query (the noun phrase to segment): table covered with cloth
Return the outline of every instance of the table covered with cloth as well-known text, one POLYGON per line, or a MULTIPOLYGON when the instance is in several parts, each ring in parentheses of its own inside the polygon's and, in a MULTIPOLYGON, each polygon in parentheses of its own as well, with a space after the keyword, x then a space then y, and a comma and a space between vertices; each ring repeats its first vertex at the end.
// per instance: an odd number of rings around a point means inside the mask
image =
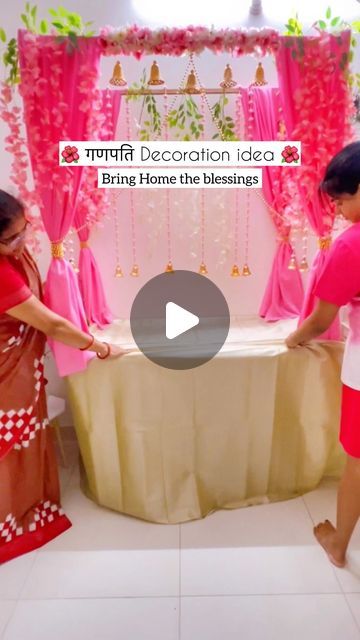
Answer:
MULTIPOLYGON (((286 320, 270 324, 258 319, 232 319, 228 338, 220 352, 209 362, 197 368, 177 371, 163 368, 151 362, 139 351, 114 360, 105 361, 93 360, 85 371, 68 377, 69 397, 82 459, 81 486, 86 495, 101 505, 126 514, 157 523, 177 523, 200 518, 217 509, 234 508, 292 498, 313 489, 325 475, 340 476, 346 455, 338 441, 341 395, 340 369, 343 352, 343 342, 316 342, 288 351, 283 340, 296 327, 296 320, 286 320)), ((127 346, 134 346, 128 320, 117 320, 105 330, 95 332, 100 339, 127 346)))

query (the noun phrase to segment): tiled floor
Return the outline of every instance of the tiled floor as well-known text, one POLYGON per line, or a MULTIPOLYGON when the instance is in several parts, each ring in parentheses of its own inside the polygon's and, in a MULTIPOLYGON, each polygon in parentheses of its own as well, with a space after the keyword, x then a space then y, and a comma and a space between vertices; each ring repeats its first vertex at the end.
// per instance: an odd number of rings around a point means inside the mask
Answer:
POLYGON ((336 482, 325 480, 318 489, 300 498, 285 502, 239 510, 218 512, 202 520, 182 525, 155 525, 136 520, 98 507, 82 495, 78 486, 77 453, 74 443, 66 442, 69 467, 61 470, 63 505, 74 526, 70 530, 42 549, 0 566, 0 639, 5 640, 324 640, 360 640, 360 525, 356 530, 349 555, 349 567, 343 571, 333 568, 313 539, 312 524, 326 517, 333 518, 335 512, 336 482))

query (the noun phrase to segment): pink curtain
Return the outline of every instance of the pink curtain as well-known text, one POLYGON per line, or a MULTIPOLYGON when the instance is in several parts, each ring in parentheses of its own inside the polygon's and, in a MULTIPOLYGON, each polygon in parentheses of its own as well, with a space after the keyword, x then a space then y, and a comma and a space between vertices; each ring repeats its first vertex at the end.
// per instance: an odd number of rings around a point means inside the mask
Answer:
MULTIPOLYGON (((289 170, 283 167, 267 167, 262 169, 263 173, 263 190, 264 196, 271 209, 272 219, 276 229, 279 243, 275 255, 271 271, 259 312, 260 316, 269 321, 274 321, 299 315, 303 299, 303 286, 301 276, 298 269, 292 271, 288 268, 290 259, 292 255, 292 248, 289 240, 290 226, 284 220, 283 215, 287 200, 286 182, 289 170)), ((247 123, 249 120, 249 96, 253 105, 254 110, 252 126, 252 138, 256 140, 277 140, 279 127, 279 110, 280 102, 277 89, 269 87, 255 87, 241 90, 243 111, 247 123)))
MULTIPOLYGON (((105 210, 108 206, 105 190, 97 188, 97 169, 88 166, 86 176, 86 185, 88 189, 84 195, 88 196, 77 206, 75 217, 75 227, 79 230, 78 235, 80 242, 79 269, 79 283, 87 319, 89 323, 95 323, 100 329, 112 322, 113 316, 108 306, 106 299, 101 277, 96 260, 89 245, 91 226, 89 219, 89 203, 91 202, 98 217, 103 217, 105 210)), ((101 140, 114 140, 121 103, 121 96, 117 91, 103 90, 101 96, 101 110, 105 118, 105 126, 101 131, 101 140)))
MULTIPOLYGON (((62 256, 62 242, 73 223, 83 172, 81 167, 59 166, 58 157, 58 144, 60 140, 74 141, 86 139, 87 124, 92 111, 92 102, 99 74, 100 47, 96 39, 78 38, 77 47, 70 50, 67 42, 60 43, 52 36, 39 36, 19 30, 18 38, 21 75, 21 93, 23 100, 26 129, 35 185, 41 200, 41 214, 46 231, 52 244, 52 258, 46 280, 45 301, 50 308, 86 331, 87 327, 86 318, 76 275, 70 264, 62 256)), ((93 355, 55 342, 51 344, 60 375, 65 376, 84 369, 88 361, 93 355)))
MULTIPOLYGON (((326 34, 320 36, 294 38, 280 37, 280 46, 276 56, 276 60, 285 121, 289 138, 302 141, 302 166, 300 170, 299 191, 303 207, 313 229, 318 235, 320 249, 314 260, 300 317, 299 323, 312 312, 315 302, 314 290, 325 261, 330 244, 334 217, 334 209, 328 198, 319 192, 318 187, 323 177, 326 166, 332 157, 345 145, 351 134, 349 119, 351 107, 350 97, 345 75, 347 67, 351 32, 347 31, 337 36, 326 34)), ((340 339, 341 335, 338 317, 331 327, 320 337, 324 339, 340 339)))

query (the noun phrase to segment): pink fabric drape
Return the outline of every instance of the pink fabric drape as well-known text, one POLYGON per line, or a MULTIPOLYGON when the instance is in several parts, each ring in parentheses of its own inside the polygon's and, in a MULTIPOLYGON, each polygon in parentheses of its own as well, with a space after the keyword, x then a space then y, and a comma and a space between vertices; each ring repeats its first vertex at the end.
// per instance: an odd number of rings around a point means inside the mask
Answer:
MULTIPOLYGON (((41 214, 47 234, 52 243, 60 243, 66 236, 73 222, 82 176, 82 167, 58 167, 58 144, 60 140, 79 140, 86 139, 85 135, 88 117, 91 112, 91 91, 96 84, 99 74, 100 47, 96 39, 78 38, 77 47, 69 52, 67 43, 59 43, 51 36, 38 37, 24 31, 19 31, 18 37, 21 74, 21 89, 29 149, 35 184, 41 200, 41 214)), ((53 257, 46 279, 45 302, 50 308, 87 332, 86 318, 76 275, 68 261, 61 257, 53 257)), ((92 354, 74 349, 54 341, 51 345, 60 375, 65 376, 84 369, 92 354)))
MULTIPOLYGON (((286 170, 282 167, 263 167, 263 191, 266 201, 273 209, 272 219, 278 235, 279 244, 275 254, 271 271, 260 308, 259 314, 268 321, 272 321, 299 316, 303 299, 303 286, 301 276, 298 270, 292 270, 288 268, 293 249, 289 241, 290 225, 285 223, 281 214, 283 213, 279 200, 285 193, 286 170)), ((255 87, 241 90, 243 111, 246 121, 249 122, 249 92, 251 92, 251 98, 254 109, 252 127, 252 137, 256 140, 277 140, 278 131, 279 105, 278 89, 269 87, 255 87)))
MULTIPOLYGON (((299 191, 303 207, 313 229, 319 237, 320 250, 315 257, 312 267, 299 322, 312 313, 316 301, 314 290, 327 256, 334 219, 334 210, 327 197, 319 193, 318 187, 326 166, 330 160, 345 144, 350 131, 347 119, 349 114, 349 94, 344 72, 346 68, 350 42, 350 32, 344 32, 338 36, 326 34, 318 37, 289 38, 281 37, 276 59, 284 116, 289 138, 302 140, 302 166, 300 170, 299 191)), ((341 335, 339 319, 337 317, 333 324, 320 338, 331 340, 340 339, 341 335)))
MULTIPOLYGON (((95 323, 100 329, 113 321, 113 315, 108 306, 98 266, 92 251, 88 243, 90 235, 90 226, 87 222, 87 210, 85 201, 85 207, 78 206, 75 215, 75 227, 79 230, 78 235, 80 242, 79 267, 79 283, 87 319, 89 323, 95 323)), ((100 136, 102 140, 114 140, 121 102, 121 96, 117 91, 103 90, 102 95, 102 111, 106 116, 104 134, 100 136)), ((89 179, 93 180, 89 196, 91 198, 96 198, 97 209, 107 206, 104 196, 104 191, 97 188, 97 170, 89 166, 89 179)), ((101 218, 104 212, 98 210, 98 214, 101 218)))

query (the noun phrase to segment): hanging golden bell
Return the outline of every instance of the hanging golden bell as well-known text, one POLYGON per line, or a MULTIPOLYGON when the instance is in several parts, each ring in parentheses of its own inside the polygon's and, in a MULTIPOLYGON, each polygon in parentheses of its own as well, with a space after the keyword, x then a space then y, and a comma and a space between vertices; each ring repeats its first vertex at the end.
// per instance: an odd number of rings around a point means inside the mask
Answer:
POLYGON ((223 80, 220 84, 220 86, 224 88, 228 88, 236 86, 237 84, 233 79, 232 74, 232 70, 229 64, 227 64, 225 69, 224 72, 223 80))
POLYGON ((246 264, 244 264, 242 272, 242 276, 250 276, 251 274, 251 272, 249 266, 246 264))
POLYGON ((169 261, 166 266, 165 271, 167 273, 174 273, 174 270, 173 265, 171 261, 169 261))
POLYGON ((116 278, 121 278, 123 277, 123 273, 121 267, 118 265, 117 265, 115 270, 115 274, 114 274, 116 278))
POLYGON ((188 93, 198 93, 201 91, 197 88, 196 83, 196 78, 194 70, 191 70, 187 78, 186 86, 185 87, 184 91, 188 93))
POLYGON ((134 277, 138 277, 139 275, 139 266, 136 264, 134 264, 130 273, 131 276, 134 277))
POLYGON ((296 256, 294 255, 292 255, 289 262, 288 267, 289 270, 296 270, 297 268, 296 256))
POLYGON ((148 81, 148 85, 159 85, 164 84, 164 79, 163 81, 160 77, 160 72, 159 67, 156 61, 154 61, 151 67, 150 72, 150 78, 148 81))
POLYGON ((201 262, 199 269, 199 274, 203 275, 207 275, 208 273, 208 271, 205 263, 203 262, 201 262))
POLYGON ((255 80, 253 84, 253 86, 263 86, 267 84, 267 81, 265 80, 265 76, 263 67, 261 62, 259 62, 255 73, 255 80))
POLYGON ((301 272, 305 272, 309 270, 308 262, 307 261, 306 257, 303 257, 300 263, 299 267, 299 271, 301 272))
POLYGON ((121 65, 119 61, 117 61, 114 66, 112 78, 111 78, 109 83, 112 85, 117 86, 123 86, 127 84, 127 82, 123 75, 122 69, 121 65))
POLYGON ((239 277, 241 275, 240 272, 239 268, 237 264, 234 264, 231 271, 231 277, 239 277))

